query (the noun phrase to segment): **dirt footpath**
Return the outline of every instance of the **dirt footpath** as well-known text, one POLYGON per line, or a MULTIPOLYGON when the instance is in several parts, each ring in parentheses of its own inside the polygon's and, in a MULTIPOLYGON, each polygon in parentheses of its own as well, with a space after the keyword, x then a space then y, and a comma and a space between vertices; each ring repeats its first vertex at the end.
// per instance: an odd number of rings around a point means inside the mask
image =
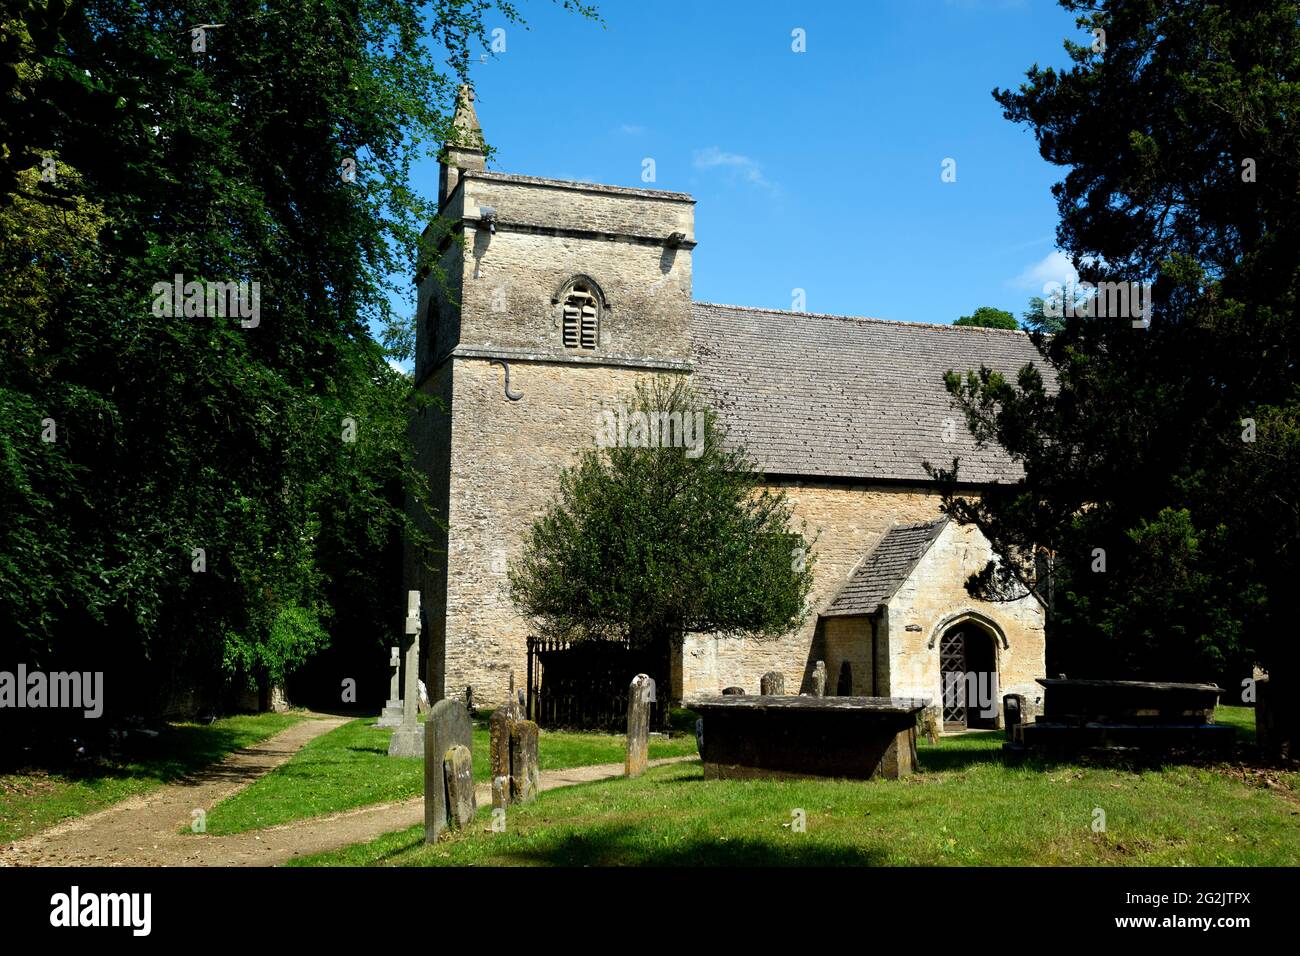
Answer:
MULTIPOLYGON (((346 718, 323 717, 305 720, 252 747, 235 752, 220 763, 179 782, 54 827, 0 848, 0 866, 271 866, 291 859, 374 839, 385 834, 423 822, 423 797, 376 805, 228 836, 197 835, 182 831, 190 826, 194 808, 208 809, 280 765, 311 740, 347 722, 346 718)), ((617 763, 542 772, 541 791, 620 776, 624 765, 617 763)), ((480 807, 491 802, 490 786, 481 783, 475 791, 480 807)), ((680 757, 650 762, 652 766, 694 758, 680 757)))

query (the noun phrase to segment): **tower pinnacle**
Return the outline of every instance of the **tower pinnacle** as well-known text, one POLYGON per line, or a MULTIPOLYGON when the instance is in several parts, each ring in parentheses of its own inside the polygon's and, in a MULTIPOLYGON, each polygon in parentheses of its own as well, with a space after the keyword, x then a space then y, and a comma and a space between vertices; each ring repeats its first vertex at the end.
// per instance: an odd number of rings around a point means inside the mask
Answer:
POLYGON ((457 186, 464 170, 485 170, 485 153, 483 136, 474 105, 475 94, 471 86, 464 84, 459 89, 450 131, 440 157, 440 202, 445 202, 457 186))

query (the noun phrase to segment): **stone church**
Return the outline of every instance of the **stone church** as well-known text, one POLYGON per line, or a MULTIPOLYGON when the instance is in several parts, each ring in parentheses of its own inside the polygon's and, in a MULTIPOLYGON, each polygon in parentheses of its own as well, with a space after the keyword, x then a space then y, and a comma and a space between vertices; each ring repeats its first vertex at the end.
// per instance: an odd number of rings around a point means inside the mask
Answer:
MULTIPOLYGON (((691 635, 673 665, 671 695, 686 702, 734 685, 756 694, 765 671, 782 671, 788 693, 811 689, 816 661, 825 661, 828 693, 941 699, 945 671, 996 674, 996 695, 1021 692, 1032 709, 1044 674, 1044 608, 1035 596, 993 604, 972 599, 963 584, 991 555, 980 532, 946 520, 921 462, 946 463, 958 455, 972 494, 984 483, 1014 480, 1017 467, 996 448, 978 448, 944 388, 943 373, 985 365, 1009 374, 1039 357, 1024 333, 703 303, 692 299, 693 199, 687 194, 488 171, 471 91, 462 93, 441 167, 440 221, 451 228, 436 246, 433 268, 418 277, 416 387, 444 404, 419 411, 413 423, 419 466, 429 477, 433 500, 415 516, 431 530, 440 553, 432 571, 407 558, 407 586, 422 591, 428 686, 433 697, 460 696, 468 684, 484 706, 504 701, 512 677, 522 687, 533 625, 509 602, 507 570, 532 522, 551 504, 560 471, 594 443, 601 410, 625 402, 639 376, 690 375, 729 432, 757 461, 770 485, 785 489, 817 552, 811 611, 803 627, 776 640, 752 641, 691 635)), ((971 707, 944 712, 948 724, 996 726, 1001 716, 971 707)))

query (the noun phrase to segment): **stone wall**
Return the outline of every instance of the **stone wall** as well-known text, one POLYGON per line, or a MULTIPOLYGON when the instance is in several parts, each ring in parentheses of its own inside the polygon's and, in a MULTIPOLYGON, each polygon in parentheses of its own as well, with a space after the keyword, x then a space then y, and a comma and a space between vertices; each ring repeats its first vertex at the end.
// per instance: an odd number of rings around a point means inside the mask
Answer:
POLYGON ((602 407, 629 397, 641 370, 530 362, 511 363, 511 388, 524 394, 518 403, 505 399, 502 368, 483 359, 455 359, 453 377, 452 443, 445 632, 434 639, 445 647, 445 669, 429 684, 432 697, 462 694, 467 683, 484 706, 499 704, 506 699, 510 671, 514 670, 516 687, 523 687, 526 673, 526 638, 538 630, 517 613, 508 596, 507 564, 519 555, 528 528, 554 501, 562 468, 575 462, 581 449, 594 447, 602 407))
MULTIPOLYGON (((816 614, 829 605, 854 569, 891 526, 939 518, 939 497, 930 489, 889 486, 853 486, 806 482, 784 486, 794 505, 796 520, 806 521, 817 559, 809 606, 814 612, 801 628, 773 642, 692 636, 684 647, 679 690, 684 699, 711 695, 732 684, 757 694, 760 676, 771 668, 785 673, 788 693, 809 692, 815 660, 826 661, 828 693, 835 693, 842 661, 851 661, 854 694, 871 694, 871 623, 866 617, 817 618, 816 614)), ((992 550, 976 529, 950 523, 888 604, 877 627, 875 674, 878 695, 940 698, 937 630, 967 611, 990 619, 1009 642, 997 651, 1000 693, 1025 693, 1027 712, 1032 714, 1043 689, 1033 681, 1045 671, 1044 611, 1033 596, 1009 603, 990 604, 974 600, 965 590, 965 580, 987 560, 992 550)))
MULTIPOLYGON (((675 689, 685 700, 719 693, 722 686, 742 686, 748 693, 758 693, 760 676, 770 669, 784 673, 788 694, 810 690, 814 662, 828 655, 826 636, 818 626, 818 614, 830 604, 856 567, 892 525, 932 520, 940 516, 940 499, 933 490, 919 486, 875 485, 801 481, 775 483, 770 487, 784 489, 792 502, 796 523, 806 523, 805 537, 812 543, 815 559, 813 587, 808 601, 809 615, 799 629, 776 640, 731 639, 700 635, 688 638, 683 649, 683 683, 675 689)), ((827 661, 828 689, 833 693, 838 677, 838 665, 827 661)), ((857 662, 853 663, 855 687, 860 685, 857 662)))
POLYGON ((850 665, 852 680, 851 695, 862 696, 873 696, 873 621, 867 616, 838 616, 824 619, 821 624, 823 635, 823 647, 822 658, 825 662, 827 674, 827 694, 837 693, 842 666, 846 662, 850 665))
POLYGON ((472 223, 466 225, 466 251, 459 345, 586 358, 617 356, 683 362, 690 359, 691 253, 688 247, 669 248, 663 243, 672 232, 681 233, 688 242, 693 235, 693 202, 673 194, 591 187, 469 172, 462 184, 465 217, 474 217, 483 206, 495 209, 499 220, 495 233, 472 223), (598 348, 593 351, 563 349, 556 297, 568 281, 581 274, 593 280, 605 297, 598 348))
MULTIPOLYGON (((430 539, 430 553, 418 556, 406 540, 404 560, 406 571, 405 590, 420 590, 422 615, 421 656, 425 662, 421 670, 433 700, 439 699, 445 682, 445 650, 448 568, 445 556, 448 545, 447 525, 451 489, 452 411, 454 401, 452 365, 448 362, 427 377, 420 390, 438 402, 417 411, 411 421, 411 434, 416 453, 416 468, 428 477, 430 498, 425 507, 417 507, 408 499, 407 508, 430 539)), ((394 608, 391 636, 385 640, 391 646, 402 646, 404 608, 394 608)), ((449 685, 451 695, 459 694, 463 689, 449 685)))

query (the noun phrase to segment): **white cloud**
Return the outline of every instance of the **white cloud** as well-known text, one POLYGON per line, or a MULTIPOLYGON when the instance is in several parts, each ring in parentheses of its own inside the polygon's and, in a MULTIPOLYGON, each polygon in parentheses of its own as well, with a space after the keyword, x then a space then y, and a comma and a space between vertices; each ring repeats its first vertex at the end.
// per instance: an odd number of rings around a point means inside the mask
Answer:
POLYGON ((693 164, 696 169, 706 170, 711 169, 722 169, 729 170, 733 176, 751 185, 772 191, 776 187, 764 177, 760 163, 750 157, 734 153, 724 152, 715 145, 705 149, 695 151, 693 155, 693 164))
POLYGON ((619 128, 619 132, 625 135, 634 136, 645 134, 646 130, 644 126, 636 124, 632 124, 624 123, 619 128))
POLYGON ((408 376, 413 374, 412 368, 408 367, 411 363, 388 358, 386 361, 395 371, 408 376))
POLYGON ((1068 256, 1059 250, 1054 250, 1041 260, 1028 266, 1016 277, 1007 281, 1007 285, 1031 291, 1034 295, 1043 295, 1045 286, 1051 283, 1062 285, 1077 283, 1078 273, 1068 256))

